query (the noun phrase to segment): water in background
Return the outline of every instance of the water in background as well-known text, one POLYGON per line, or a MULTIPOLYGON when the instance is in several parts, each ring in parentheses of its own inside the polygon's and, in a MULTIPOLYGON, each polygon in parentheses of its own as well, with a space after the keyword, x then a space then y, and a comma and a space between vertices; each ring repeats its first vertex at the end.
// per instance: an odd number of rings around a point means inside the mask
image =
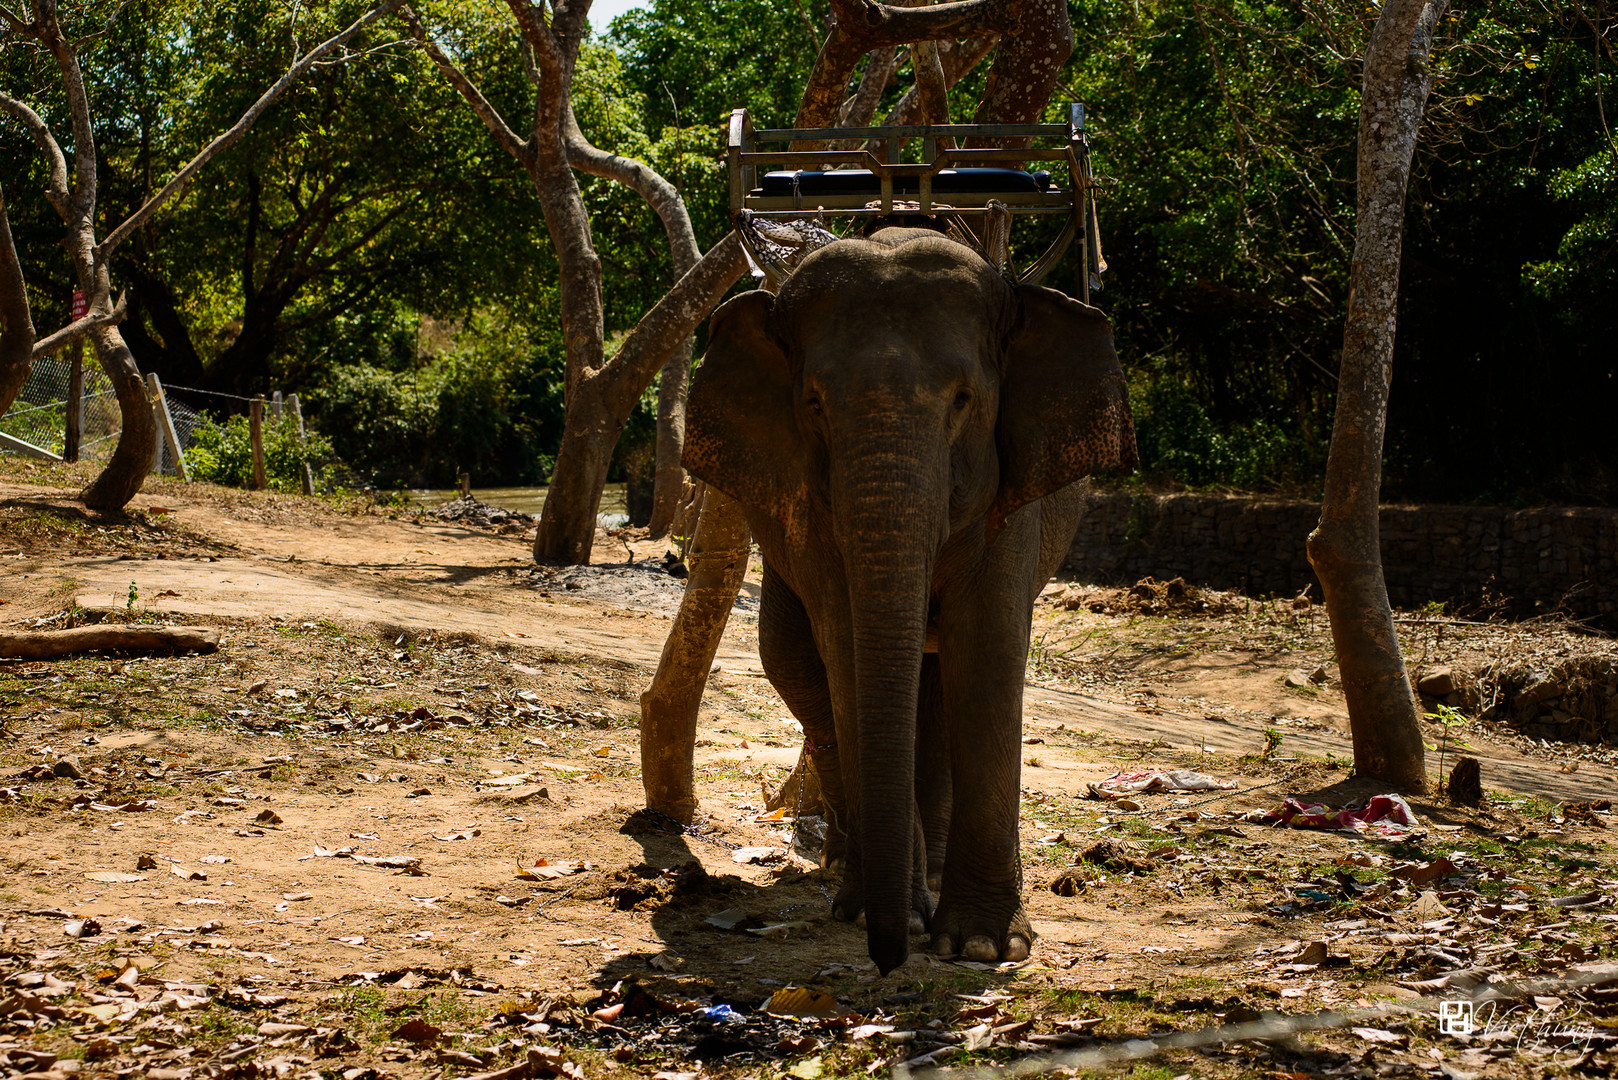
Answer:
MULTIPOLYGON (((480 502, 513 511, 539 515, 549 489, 530 487, 479 488, 474 486, 471 495, 480 502)), ((617 527, 627 522, 627 508, 625 484, 606 484, 600 507, 598 520, 606 527, 617 527)), ((417 489, 409 493, 410 504, 426 508, 433 508, 459 497, 459 489, 417 489)))

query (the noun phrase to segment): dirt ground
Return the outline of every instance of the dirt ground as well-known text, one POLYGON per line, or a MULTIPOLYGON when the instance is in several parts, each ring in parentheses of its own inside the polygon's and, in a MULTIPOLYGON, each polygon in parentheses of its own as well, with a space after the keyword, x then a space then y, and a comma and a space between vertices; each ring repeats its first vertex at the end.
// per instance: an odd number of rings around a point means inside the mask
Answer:
MULTIPOLYGON (((413 513, 154 480, 124 515, 88 515, 72 498, 82 475, 8 460, 0 468, 0 623, 17 630, 101 620, 186 623, 220 631, 218 653, 0 662, 0 1063, 7 1075, 197 1077, 653 1076, 820 1077, 914 1069, 1033 1068, 1114 1076, 1529 1076, 1611 1072, 1618 1021, 1610 749, 1543 743, 1472 723, 1429 726, 1429 742, 1479 759, 1487 797, 1480 808, 1411 798, 1416 823, 1395 836, 1280 827, 1260 819, 1290 795, 1336 807, 1377 792, 1357 781, 1323 611, 1152 585, 1135 592, 1053 583, 1037 611, 1026 701, 1022 841, 1026 900, 1039 938, 1030 961, 991 968, 918 953, 885 980, 865 961, 862 930, 829 919, 833 877, 813 859, 812 822, 762 812, 797 757, 800 735, 758 668, 753 583, 738 601, 705 698, 696 757, 705 822, 688 832, 641 813, 636 720, 682 585, 661 568, 665 546, 626 532, 599 536, 595 569, 534 568, 523 525, 468 527, 413 513), (1092 799, 1087 786, 1122 771, 1194 769, 1238 788, 1092 799), (1473 1007, 1473 1034, 1440 1031, 1441 997, 1473 1007), (1296 1035, 1325 1010, 1353 1017, 1296 1035)), ((1427 615, 1400 622, 1413 668, 1466 662, 1516 649, 1606 648, 1567 626, 1468 625, 1427 615)))

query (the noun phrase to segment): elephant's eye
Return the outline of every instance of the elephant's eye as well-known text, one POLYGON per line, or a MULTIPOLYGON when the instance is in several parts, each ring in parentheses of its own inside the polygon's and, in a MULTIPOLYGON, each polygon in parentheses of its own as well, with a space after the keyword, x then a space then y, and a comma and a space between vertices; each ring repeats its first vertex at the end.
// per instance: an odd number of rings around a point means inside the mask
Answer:
POLYGON ((971 403, 971 395, 969 391, 965 390, 961 390, 956 396, 953 403, 954 407, 957 411, 965 409, 971 403))
POLYGON ((816 415, 822 415, 824 411, 823 405, 820 398, 817 394, 812 394, 808 398, 806 403, 809 409, 816 415))

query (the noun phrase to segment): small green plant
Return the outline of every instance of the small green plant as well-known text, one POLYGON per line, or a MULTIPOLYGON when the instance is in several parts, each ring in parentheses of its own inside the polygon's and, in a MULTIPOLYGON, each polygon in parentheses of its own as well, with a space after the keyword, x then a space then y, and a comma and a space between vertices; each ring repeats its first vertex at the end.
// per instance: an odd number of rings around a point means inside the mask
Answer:
POLYGON ((1436 749, 1440 752, 1439 773, 1441 780, 1444 776, 1444 763, 1448 747, 1453 743, 1458 750, 1471 750, 1471 746, 1453 730, 1465 726, 1470 722, 1466 716, 1448 705, 1439 704, 1434 712, 1423 714, 1426 718, 1437 722, 1442 727, 1438 745, 1423 743, 1430 750, 1436 749))
POLYGON ((1265 759, 1270 759, 1281 747, 1285 737, 1283 732, 1273 727, 1265 727, 1261 732, 1265 741, 1260 755, 1265 759))
POLYGON ((137 583, 131 579, 127 595, 126 606, 126 617, 133 621, 135 614, 135 606, 139 598, 137 583))

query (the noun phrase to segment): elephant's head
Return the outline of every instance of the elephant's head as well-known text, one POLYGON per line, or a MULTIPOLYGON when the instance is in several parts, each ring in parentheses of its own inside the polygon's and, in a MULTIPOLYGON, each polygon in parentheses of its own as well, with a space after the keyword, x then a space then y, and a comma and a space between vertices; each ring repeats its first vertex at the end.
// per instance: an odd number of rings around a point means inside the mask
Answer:
POLYGON ((859 839, 865 870, 867 923, 872 955, 886 971, 908 953, 912 759, 917 688, 935 560, 947 539, 963 530, 982 529, 983 542, 993 544, 1011 512, 1105 467, 1134 468, 1136 450, 1126 391, 1106 318, 1098 311, 1044 287, 1011 285, 972 249, 928 231, 888 229, 869 240, 842 240, 810 255, 775 297, 759 290, 733 298, 713 316, 709 350, 694 380, 689 403, 684 462, 692 473, 780 524, 790 539, 836 544, 848 575, 861 765, 859 839))

